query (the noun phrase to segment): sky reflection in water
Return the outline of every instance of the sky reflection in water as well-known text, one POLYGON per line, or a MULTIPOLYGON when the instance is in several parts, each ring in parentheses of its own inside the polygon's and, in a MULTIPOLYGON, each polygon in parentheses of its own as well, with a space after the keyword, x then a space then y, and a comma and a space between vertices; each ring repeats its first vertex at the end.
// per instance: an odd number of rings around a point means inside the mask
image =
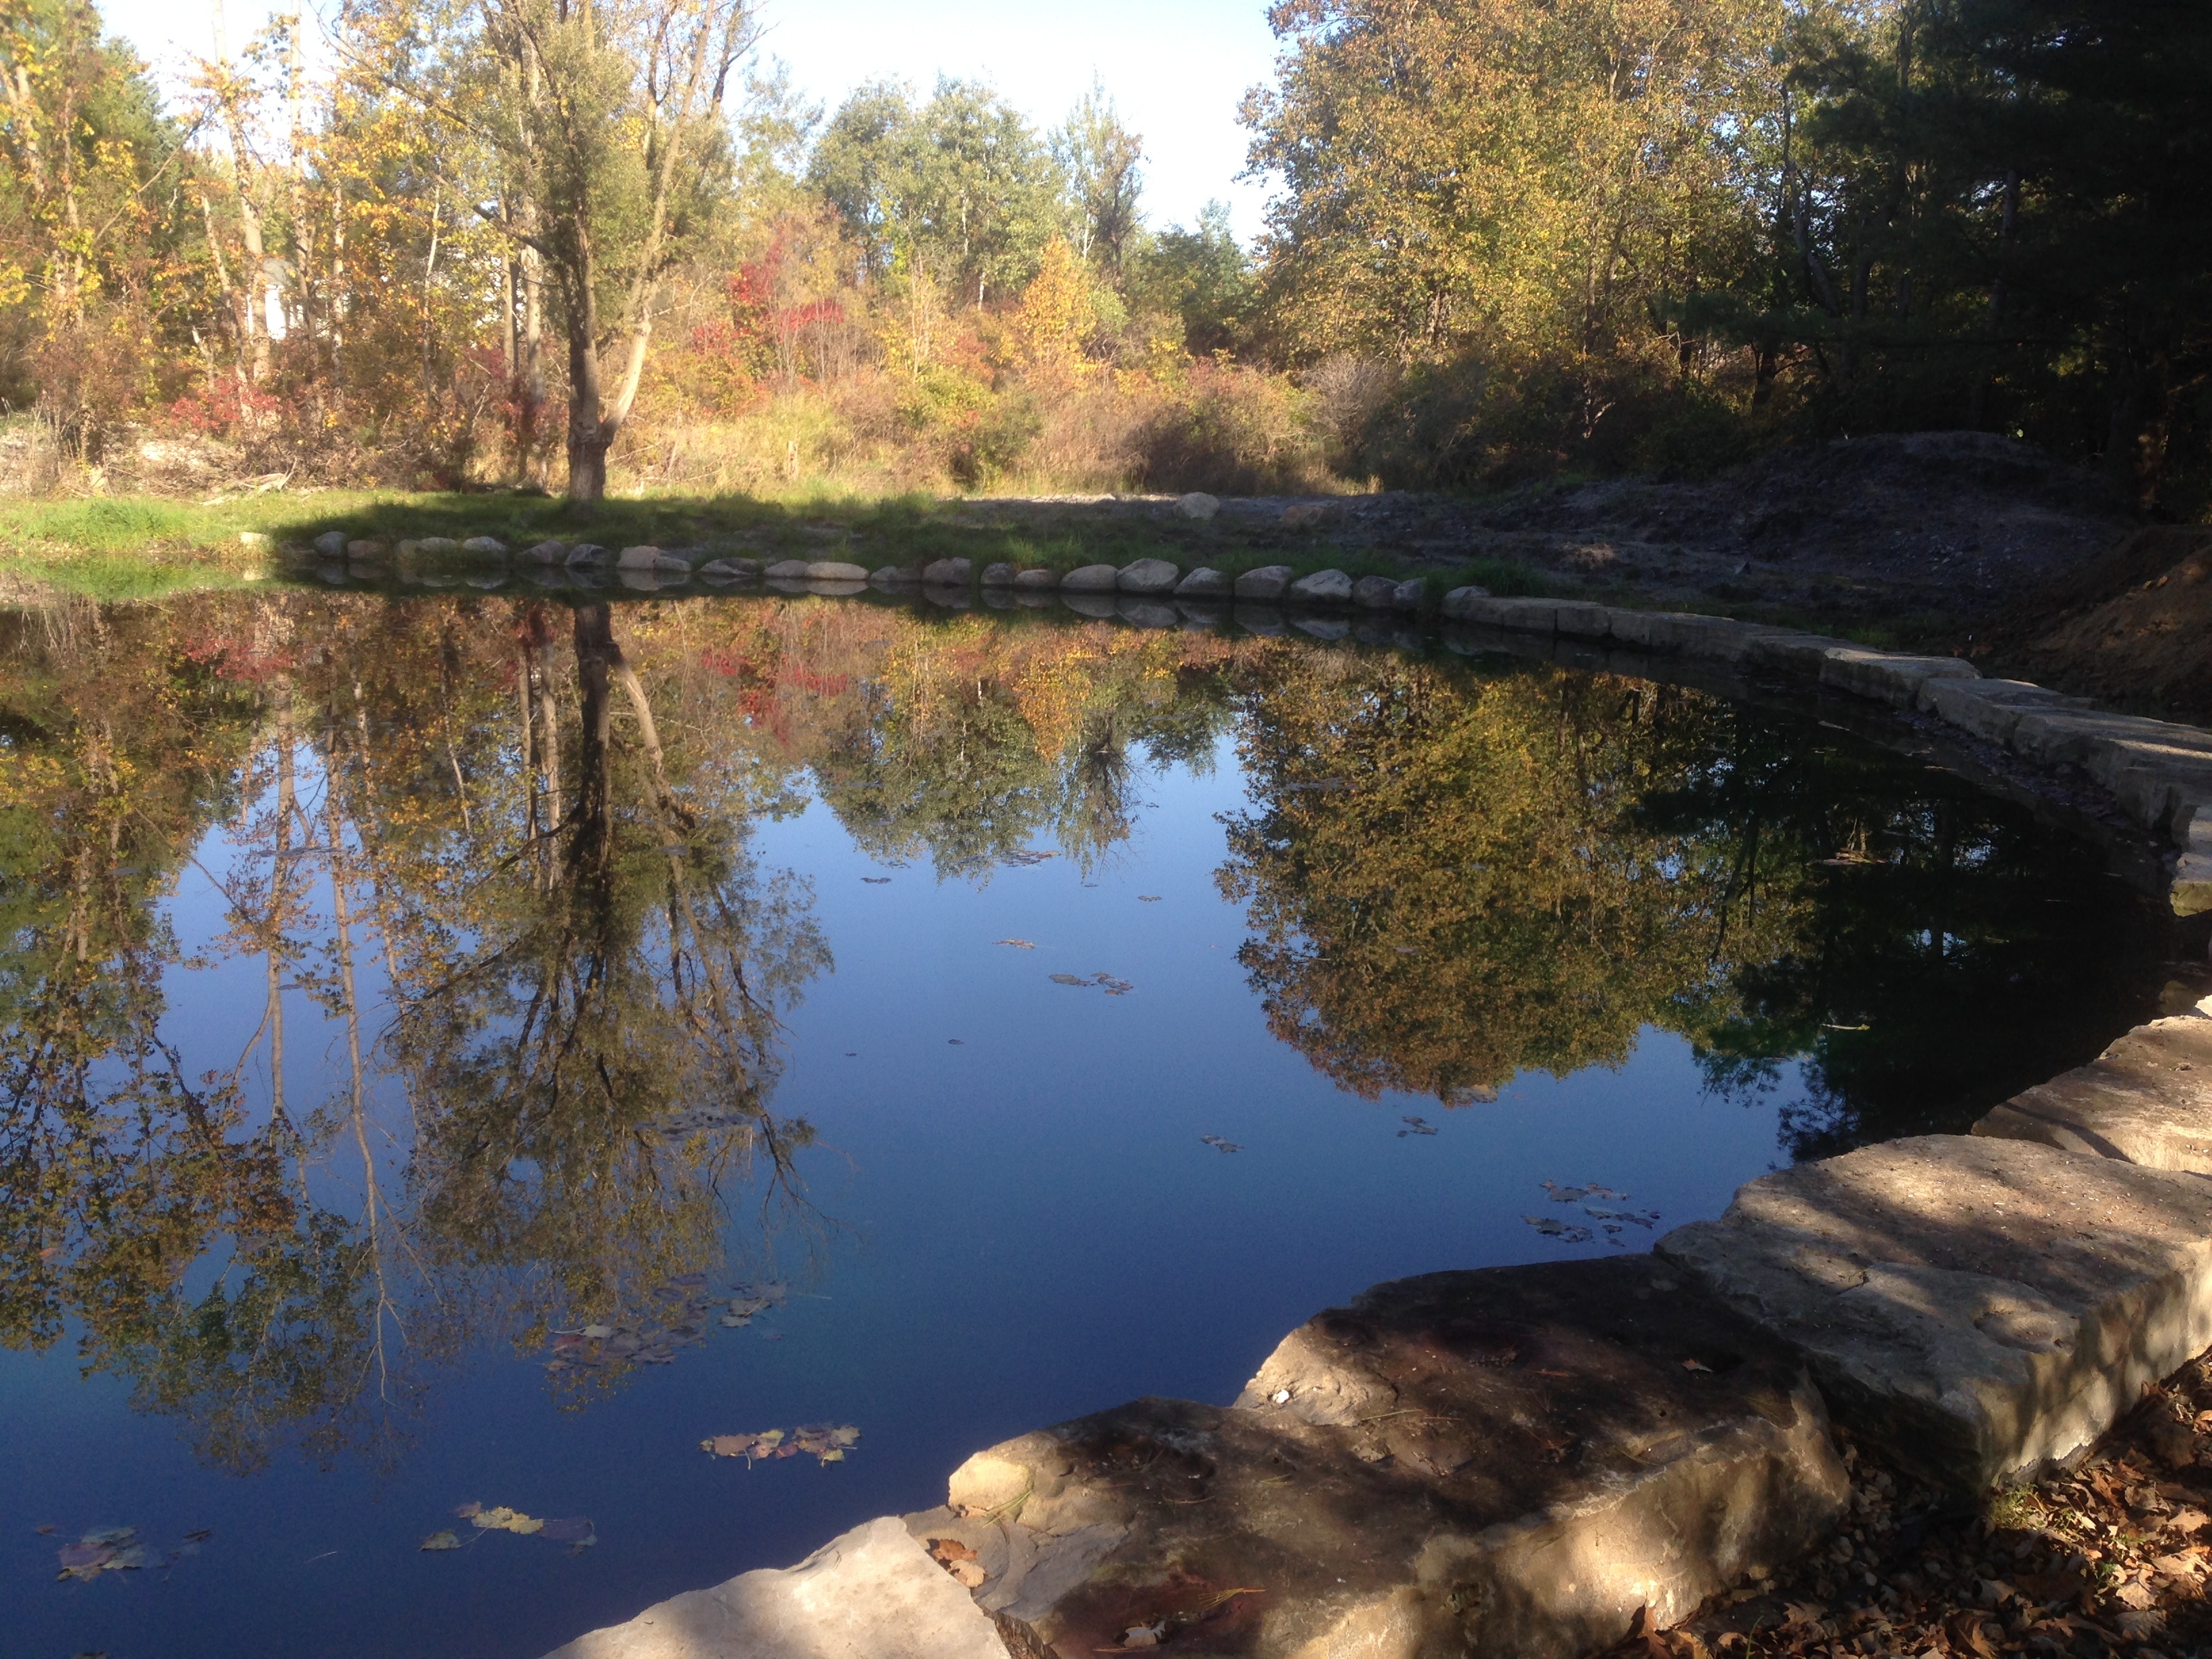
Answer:
POLYGON ((1294 1323, 1385 1277, 1649 1245, 1651 1231, 1553 1201, 1539 1182, 1603 1182, 1666 1224, 1718 1212, 1736 1184, 1778 1160, 1964 1121, 2148 1012, 2166 943, 2154 909, 2102 874, 2099 855, 1940 774, 1819 727, 1682 691, 1537 666, 775 599, 615 609, 283 593, 5 618, 0 696, 0 1654, 532 1656, 665 1594, 799 1556, 868 1515, 930 1504, 968 1450, 1145 1392, 1225 1401, 1294 1323), (848 1423, 864 1434, 843 1463, 709 1460, 702 1437, 848 1423), (55 1551, 92 1528, 135 1525, 149 1565, 58 1584, 55 1551), (591 1549, 469 1528, 466 1501, 594 1522, 591 1549), (720 1322, 735 1285, 788 1287, 744 1326, 720 1322), (553 1334, 588 1326, 638 1332, 643 1357, 553 1334), (698 1331, 667 1332, 667 1308, 714 1293, 698 1331), (452 1526, 467 1547, 423 1554, 421 1539, 452 1526))

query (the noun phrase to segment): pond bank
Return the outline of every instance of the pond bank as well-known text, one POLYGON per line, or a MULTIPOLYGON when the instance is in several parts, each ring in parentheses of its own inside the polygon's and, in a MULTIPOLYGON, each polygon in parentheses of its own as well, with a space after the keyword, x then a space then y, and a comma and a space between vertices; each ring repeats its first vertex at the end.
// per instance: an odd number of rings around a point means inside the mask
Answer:
MULTIPOLYGON (((1721 1220, 1678 1228, 1644 1258, 1431 1275, 1380 1286, 1292 1333, 1231 1407, 1145 1400, 980 1452, 952 1476, 945 1508, 908 1517, 907 1576, 956 1577, 1014 1659, 1166 1646, 1190 1653, 1417 1656, 1465 1650, 1565 1659, 1619 1640, 1634 1619, 1668 1626, 1734 1587, 1772 1578, 1844 1522, 1852 1498, 1830 1414, 1874 1454, 1937 1487, 1967 1496, 2079 1455, 2212 1337, 2212 1006, 2131 1031, 2097 1061, 1996 1109, 1968 1136, 1923 1136, 1794 1168, 1747 1184, 1721 1220)), ((2093 781, 2130 822, 2168 842, 2171 905, 2184 917, 2212 909, 2212 738, 2196 729, 2110 714, 2029 684, 1984 680, 1963 660, 1885 653, 1777 628, 1460 590, 1445 597, 1449 646, 1479 650, 1492 632, 1567 648, 1687 659, 1815 685, 1927 717, 2024 763, 2093 781)), ((903 1653, 894 1627, 828 1640, 731 1626, 711 1635, 655 1612, 562 1648, 558 1659, 903 1653)), ((764 1596, 776 1574, 732 1580, 764 1596)))

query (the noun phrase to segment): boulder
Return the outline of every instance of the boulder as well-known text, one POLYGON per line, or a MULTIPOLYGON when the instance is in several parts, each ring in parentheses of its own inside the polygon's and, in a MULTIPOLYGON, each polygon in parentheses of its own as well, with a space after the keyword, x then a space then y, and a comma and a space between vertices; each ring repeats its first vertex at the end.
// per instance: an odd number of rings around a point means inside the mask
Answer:
POLYGON ((946 1509, 908 1518, 920 1536, 953 1538, 977 1553, 977 1603, 997 1620, 1012 1653, 1057 1659, 1126 1648, 1136 1631, 1173 1650, 1311 1659, 1417 1659, 1460 1652, 1506 1659, 1571 1659, 1621 1639, 1640 1607, 1666 1626, 1748 1573, 1779 1567, 1829 1531, 1849 1492, 1817 1396, 1793 1354, 1647 1256, 1426 1275, 1378 1286, 1288 1336, 1230 1408, 1152 1398, 1008 1442, 974 1456, 951 1478, 946 1509))
POLYGON ((1012 587, 1015 580, 1016 568, 1011 562, 995 562, 985 566, 980 579, 981 586, 987 589, 1012 587))
POLYGON ((1354 605, 1363 609, 1388 610, 1395 607, 1399 582, 1390 578, 1376 574, 1358 579, 1352 586, 1350 598, 1354 605))
POLYGON ((1168 561, 1150 557, 1136 560, 1119 571, 1116 584, 1117 590, 1123 594, 1155 595, 1171 593, 1176 586, 1181 574, 1178 566, 1168 561))
POLYGON ((896 1517, 880 1517, 842 1534, 794 1567, 746 1572, 711 1589, 688 1592, 654 1605, 625 1623, 594 1631, 555 1650, 547 1659, 1006 1659, 1006 1650, 991 1620, 927 1553, 925 1544, 896 1517))
POLYGON ((466 538, 459 543, 459 550, 474 555, 487 556, 505 556, 508 551, 507 544, 501 539, 489 536, 477 536, 466 538))
POLYGON ((1462 621, 1472 620, 1471 609, 1476 600, 1487 600, 1491 597, 1488 588, 1471 585, 1451 589, 1444 595, 1440 606, 1441 612, 1447 619, 1462 621))
POLYGON ((1186 517, 1201 521, 1212 520, 1219 511, 1220 502, 1217 497, 1204 492, 1189 492, 1177 499, 1176 510, 1186 517))
POLYGON ((1393 592, 1391 609, 1401 612, 1414 612, 1419 611, 1426 602, 1427 584, 1425 579, 1413 578, 1396 583, 1393 592))
POLYGON ((1179 599, 1199 599, 1230 598, 1233 593, 1234 581, 1227 574, 1207 567, 1200 567, 1183 578, 1173 590, 1179 599))
POLYGON ((1350 576, 1340 570, 1325 569, 1298 578, 1289 584, 1285 598, 1292 601, 1313 605, 1336 605, 1348 603, 1351 599, 1353 584, 1350 576))
POLYGON ((710 579, 723 580, 757 580, 762 570, 757 560, 719 558, 709 562, 699 568, 698 574, 710 579))
POLYGON ((804 574, 808 580, 814 582, 850 582, 866 584, 869 573, 865 568, 850 562, 834 561, 811 561, 805 564, 804 574))
POLYGON ((568 552, 566 544, 557 540, 546 539, 525 549, 521 556, 524 559, 544 564, 556 564, 563 562, 568 552))
POLYGON ((1974 1135, 2035 1141, 2075 1154, 2116 1158, 2146 1167, 2212 1175, 2212 1018, 2192 1012, 2139 1026, 2117 1040, 2095 1060, 2028 1090, 1994 1109, 1972 1127, 1974 1135))
POLYGON ((420 538, 416 544, 417 550, 423 553, 436 555, 447 555, 465 550, 483 550, 465 548, 464 544, 451 538, 438 536, 420 538))
POLYGON ((241 547, 252 551, 268 551, 272 545, 271 538, 264 533, 253 531, 245 531, 239 533, 238 541, 241 547))
POLYGON ((1239 600, 1272 603, 1280 601, 1288 589, 1294 575, 1293 568, 1285 565, 1262 566, 1248 570, 1237 577, 1233 585, 1233 596, 1239 600))
POLYGON ((928 585, 963 587, 970 584, 973 569, 972 561, 964 557, 948 557, 932 562, 922 568, 922 580, 928 585))
POLYGON ((389 556, 392 550, 390 544, 381 540, 363 538, 358 538, 347 541, 343 550, 349 559, 359 561, 373 561, 389 556))
POLYGON ((586 542, 572 545, 566 553, 565 564, 571 568, 594 566, 609 561, 614 556, 609 550, 598 544, 586 542))
POLYGON ((1061 604, 1077 614, 1091 619, 1108 620, 1118 616, 1116 597, 1111 593, 1103 593, 1093 591, 1071 590, 1063 587, 1058 596, 1061 604))
POLYGON ((1222 627, 1231 620, 1230 606, 1222 601, 1201 599, 1179 599, 1175 602, 1184 628, 1190 630, 1206 631, 1222 627))
POLYGON ((1068 572, 1060 579, 1060 586, 1063 592, 1111 593, 1118 590, 1120 570, 1111 564, 1098 563, 1081 567, 1068 572))
POLYGON ((798 559, 785 559, 769 565, 764 568, 763 574, 769 580, 804 581, 811 573, 809 562, 798 559))
POLYGON ((650 544, 639 544, 622 549, 617 559, 617 568, 623 570, 651 570, 656 568, 661 551, 659 547, 650 544))
POLYGON ((1049 568, 1034 567, 1019 570, 1013 578, 1013 586, 1018 592, 1054 592, 1060 585, 1060 573, 1049 568))
POLYGON ((618 568, 617 574, 621 584, 626 588, 640 592, 659 592, 663 585, 661 577, 650 568, 629 567, 618 568))
POLYGON ((1896 1141, 1771 1174, 1741 1188, 1722 1218, 1679 1228, 1658 1242, 1657 1253, 1803 1354, 1838 1420, 1924 1478, 1970 1494, 2070 1455, 2094 1440, 2140 1401, 2143 1389, 2212 1346, 2212 1182, 2105 1158, 2083 1158, 2021 1139, 1931 1135, 1896 1141))
POLYGON ((869 581, 878 587, 919 586, 921 580, 920 570, 914 567, 887 565, 878 568, 870 574, 869 581))
POLYGON ((349 533, 343 531, 325 532, 314 538, 312 545, 314 553, 326 556, 336 556, 346 554, 350 538, 349 533))

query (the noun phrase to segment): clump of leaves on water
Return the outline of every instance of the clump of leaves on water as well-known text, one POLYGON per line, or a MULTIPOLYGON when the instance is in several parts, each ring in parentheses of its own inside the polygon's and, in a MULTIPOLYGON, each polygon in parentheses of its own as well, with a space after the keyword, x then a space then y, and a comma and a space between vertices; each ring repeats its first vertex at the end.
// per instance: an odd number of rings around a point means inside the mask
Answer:
POLYGON ((860 1440, 860 1431, 854 1425, 802 1425, 789 1431, 774 1428, 757 1433, 714 1436, 701 1441, 702 1449, 716 1457, 744 1458, 749 1467, 755 1462, 806 1455, 814 1456, 823 1465, 844 1461, 848 1450, 860 1440))

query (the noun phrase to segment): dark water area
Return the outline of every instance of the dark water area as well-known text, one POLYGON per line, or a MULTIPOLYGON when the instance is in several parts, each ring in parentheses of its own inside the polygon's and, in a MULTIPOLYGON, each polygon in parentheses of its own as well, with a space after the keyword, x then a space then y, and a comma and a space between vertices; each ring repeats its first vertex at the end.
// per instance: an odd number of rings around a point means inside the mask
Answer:
POLYGON ((794 597, 610 605, 289 592, 0 615, 0 1659, 423 1656, 526 1659, 669 1594, 798 1558, 863 1518, 939 1503, 950 1469, 990 1442, 1148 1393, 1225 1401, 1298 1321, 1395 1275, 1642 1249, 1769 1167, 1901 1134, 1954 1129, 2154 1012, 2172 943, 2160 908, 2107 873, 2102 853, 1943 772, 1817 723, 1683 689, 1535 664, 1010 615, 942 616, 794 597), (468 1504, 549 1522, 538 1532, 477 1526, 468 1504))

